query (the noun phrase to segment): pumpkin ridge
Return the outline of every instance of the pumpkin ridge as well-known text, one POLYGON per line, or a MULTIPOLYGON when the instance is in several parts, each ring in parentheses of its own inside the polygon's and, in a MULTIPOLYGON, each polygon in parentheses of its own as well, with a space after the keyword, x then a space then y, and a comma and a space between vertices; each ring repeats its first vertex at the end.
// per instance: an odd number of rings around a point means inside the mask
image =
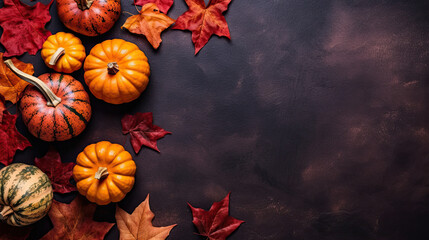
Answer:
MULTIPOLYGON (((49 199, 53 197, 53 195, 49 194, 47 195, 46 195, 41 198, 40 199, 40 195, 29 204, 27 206, 20 208, 19 207, 16 211, 17 214, 24 215, 21 213, 32 208, 39 208, 39 207, 44 205, 48 205, 49 203, 49 199), (39 205, 41 205, 35 207, 34 205, 35 203, 39 205), (48 200, 47 202, 45 201, 48 200)), ((48 183, 47 187, 51 186, 50 185, 49 182, 46 183, 48 183)), ((41 192, 40 192, 38 193, 43 193, 41 192)), ((47 188, 43 189, 44 190, 47 188)))
POLYGON ((1 188, 0 188, 2 199, 3 204, 7 205, 6 199, 5 198, 6 194, 4 194, 4 190, 5 190, 4 188, 5 184, 4 182, 10 179, 10 175, 9 177, 6 177, 6 174, 11 170, 15 170, 15 168, 11 167, 7 168, 5 169, 7 170, 2 171, 2 178, 0 180, 1 188))
POLYGON ((44 120, 46 116, 46 115, 43 114, 40 121, 40 125, 39 123, 40 127, 39 130, 37 134, 37 137, 40 139, 42 128, 44 120))
POLYGON ((62 73, 59 78, 58 82, 57 86, 58 84, 58 87, 55 93, 58 93, 61 86, 61 83, 64 77, 64 76, 62 73))
POLYGON ((26 214, 22 214, 21 212, 27 211, 29 210, 24 210, 20 212, 14 212, 14 219, 19 221, 22 224, 28 224, 36 221, 44 217, 49 209, 53 195, 49 194, 38 200, 29 204, 30 212, 35 209, 42 209, 38 215, 36 214, 30 214, 32 215, 26 214))
POLYGON ((57 139, 56 135, 57 131, 56 117, 55 110, 52 115, 53 115, 53 136, 55 142, 57 139))
MULTIPOLYGON (((70 81, 68 78, 67 80, 69 81, 66 86, 64 86, 61 92, 57 92, 57 94, 60 94, 66 92, 66 93, 70 91, 66 91, 66 90, 73 82, 74 81, 70 81)), ((63 97, 65 94, 62 94, 63 97)))
MULTIPOLYGON (((20 205, 27 200, 32 196, 32 193, 37 192, 43 187, 45 187, 45 185, 49 183, 46 178, 43 179, 39 178, 37 182, 32 185, 27 192, 23 195, 22 196, 14 205, 19 208, 20 205), (42 184, 39 184, 40 181, 43 181, 41 180, 46 181, 42 184), (34 190, 33 188, 34 186, 34 190)), ((19 211, 19 210, 20 209, 16 210, 19 211)))
POLYGON ((87 100, 83 99, 78 99, 74 98, 76 99, 71 99, 72 102, 81 102, 89 104, 89 102, 87 100))
POLYGON ((16 175, 18 178, 18 180, 11 189, 8 194, 8 198, 7 199, 9 204, 11 204, 13 199, 15 198, 19 187, 22 180, 27 180, 31 177, 26 176, 27 173, 31 173, 31 175, 33 175, 37 172, 35 170, 36 168, 32 166, 26 166, 16 175))
POLYGON ((9 190, 6 195, 4 189, 5 184, 3 184, 6 180, 6 182, 10 180, 12 176, 11 173, 13 173, 23 165, 24 164, 19 163, 18 162, 16 166, 15 164, 9 165, 9 166, 4 172, 2 180, 2 197, 3 202, 5 205, 9 205, 10 201, 9 203, 8 198, 5 197, 9 195, 10 190, 9 190))
POLYGON ((29 121, 24 122, 27 127, 30 122, 31 122, 35 115, 36 115, 40 112, 39 111, 37 108, 32 114, 28 120, 29 121))
MULTIPOLYGON (((138 91, 139 93, 138 88, 134 83, 124 76, 124 74, 117 72, 121 75, 117 76, 118 77, 120 76, 122 81, 117 81, 118 85, 119 92, 120 91, 121 91, 120 89, 124 88, 128 90, 128 86, 119 87, 119 82, 125 82, 129 83, 132 87, 134 87, 133 91, 134 89, 137 93, 138 91)), ((130 92, 129 90, 128 92, 130 92)))
POLYGON ((33 107, 38 105, 41 103, 35 102, 30 102, 30 103, 24 106, 20 106, 21 112, 26 110, 30 107, 33 107))
POLYGON ((68 105, 64 104, 63 106, 72 112, 77 116, 78 116, 80 120, 84 122, 85 125, 89 124, 88 123, 88 122, 81 113, 77 112, 76 109, 68 105))
POLYGON ((73 127, 70 123, 68 118, 65 114, 60 108, 59 110, 60 112, 63 117, 65 122, 66 122, 67 125, 69 130, 69 134, 73 137, 74 137, 74 132, 73 127))
POLYGON ((52 89, 53 88, 53 84, 52 73, 49 73, 48 77, 49 81, 49 88, 52 89))
POLYGON ((84 90, 72 90, 74 91, 69 91, 62 95, 63 97, 73 93, 80 92, 86 91, 84 90))
MULTIPOLYGON (((111 55, 112 43, 113 40, 108 40, 106 41, 101 43, 100 45, 102 49, 102 50, 105 54, 106 58, 103 62, 114 62, 113 56, 111 55), (106 50, 105 45, 109 45, 110 49, 110 52, 109 50, 108 52, 109 49, 107 49, 106 50)), ((107 67, 107 63, 106 63, 106 67, 107 67)))

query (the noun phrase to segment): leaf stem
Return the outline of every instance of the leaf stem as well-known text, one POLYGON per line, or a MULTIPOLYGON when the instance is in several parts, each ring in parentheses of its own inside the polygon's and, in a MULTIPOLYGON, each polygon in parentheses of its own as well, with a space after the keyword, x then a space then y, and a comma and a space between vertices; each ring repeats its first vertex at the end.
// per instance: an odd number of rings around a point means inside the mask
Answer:
POLYGON ((136 9, 139 14, 140 12, 140 10, 138 10, 135 0, 133 0, 135 8, 136 9))

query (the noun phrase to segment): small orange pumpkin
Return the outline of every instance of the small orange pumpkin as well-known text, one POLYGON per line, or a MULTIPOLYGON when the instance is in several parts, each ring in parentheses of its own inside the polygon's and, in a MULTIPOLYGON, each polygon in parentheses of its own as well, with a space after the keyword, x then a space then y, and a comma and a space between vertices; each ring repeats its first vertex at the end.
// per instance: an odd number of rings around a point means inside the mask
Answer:
POLYGON ((145 90, 149 81, 150 69, 146 55, 135 44, 119 39, 114 39, 108 40, 94 46, 90 52, 84 63, 84 75, 85 81, 91 92, 96 98, 101 99, 109 103, 116 104, 126 103, 134 100, 139 97, 141 93, 145 90))
POLYGON ((71 73, 75 71, 80 69, 84 60, 86 56, 85 49, 80 39, 70 33, 59 32, 54 35, 49 36, 44 43, 41 51, 41 55, 46 65, 51 68, 58 72, 71 73))
POLYGON ((105 205, 111 202, 120 202, 132 188, 135 181, 135 176, 136 166, 129 152, 124 149, 121 145, 111 143, 107 141, 102 141, 95 144, 88 145, 77 157, 76 164, 73 170, 73 176, 77 184, 77 188, 80 194, 86 196, 89 201, 97 203, 99 205, 105 205))

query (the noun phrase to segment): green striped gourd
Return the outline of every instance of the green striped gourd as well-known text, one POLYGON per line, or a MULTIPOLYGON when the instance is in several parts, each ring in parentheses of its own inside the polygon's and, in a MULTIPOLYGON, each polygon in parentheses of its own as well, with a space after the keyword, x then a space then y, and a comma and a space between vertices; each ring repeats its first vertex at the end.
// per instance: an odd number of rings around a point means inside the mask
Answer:
POLYGON ((47 175, 38 168, 34 166, 21 163, 14 163, 0 170, 0 219, 10 225, 17 226, 25 226, 33 223, 44 217, 48 212, 52 203, 53 196, 52 185, 47 175))

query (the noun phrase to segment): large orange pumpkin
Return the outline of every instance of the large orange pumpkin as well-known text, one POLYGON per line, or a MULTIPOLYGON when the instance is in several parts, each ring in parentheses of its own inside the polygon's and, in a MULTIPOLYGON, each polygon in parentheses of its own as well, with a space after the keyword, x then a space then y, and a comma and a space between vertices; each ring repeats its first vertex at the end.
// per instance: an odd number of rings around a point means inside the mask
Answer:
POLYGON ((80 194, 86 196, 89 201, 94 202, 100 205, 105 205, 111 202, 120 202, 132 188, 135 181, 134 174, 135 176, 136 166, 129 152, 124 149, 120 144, 113 144, 107 141, 102 141, 95 144, 88 145, 77 157, 75 166, 73 169, 73 176, 77 184, 77 188, 80 194))
POLYGON ((120 0, 57 0, 57 9, 58 15, 62 23, 68 28, 78 33, 88 36, 96 36, 107 32, 114 24, 118 19, 121 13, 121 4, 120 0))
POLYGON ((139 97, 141 93, 145 90, 149 81, 150 69, 149 64, 145 55, 135 44, 119 39, 107 40, 97 45, 92 48, 84 63, 84 75, 85 81, 93 95, 98 98, 113 104, 119 104, 132 101, 139 97))
POLYGON ((88 95, 80 82, 76 80, 71 76, 57 73, 47 73, 42 75, 37 78, 22 72, 14 66, 10 59, 4 62, 13 72, 23 79, 33 84, 26 88, 21 99, 19 108, 21 112, 23 121, 31 134, 45 141, 64 141, 80 134, 85 128, 91 116, 91 108, 88 95))

